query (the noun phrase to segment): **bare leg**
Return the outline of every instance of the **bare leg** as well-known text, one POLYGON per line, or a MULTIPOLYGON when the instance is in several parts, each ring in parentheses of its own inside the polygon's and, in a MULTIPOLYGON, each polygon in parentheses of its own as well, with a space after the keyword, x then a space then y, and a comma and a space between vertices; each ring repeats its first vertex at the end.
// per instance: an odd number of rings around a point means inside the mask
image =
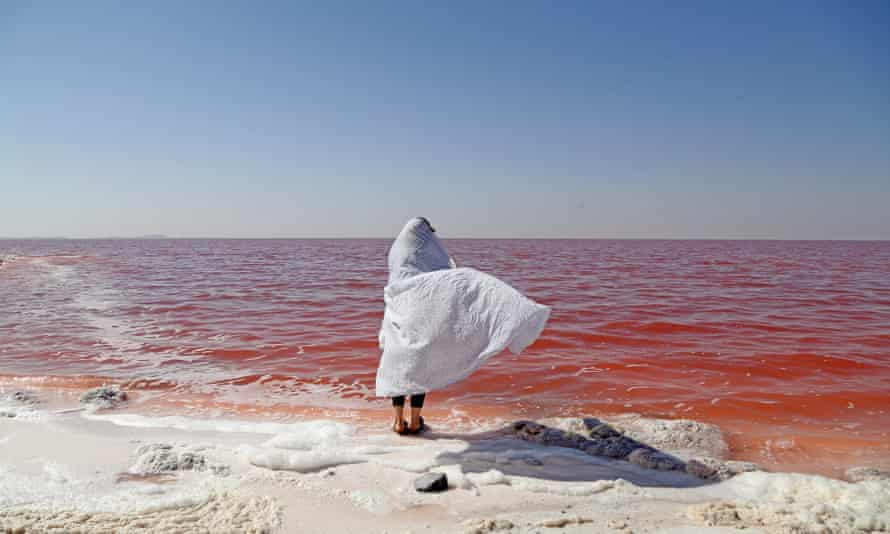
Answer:
POLYGON ((394 405, 393 407, 394 419, 393 430, 398 433, 404 432, 404 404, 401 405, 394 405))
POLYGON ((412 406, 410 410, 411 416, 410 425, 409 427, 412 432, 416 431, 421 427, 420 421, 421 407, 414 407, 412 406))
POLYGON ((409 428, 412 433, 417 433, 423 425, 421 416, 420 415, 424 402, 426 394, 422 393, 423 394, 416 394, 411 396, 410 400, 411 410, 410 409, 411 417, 410 426, 409 428))

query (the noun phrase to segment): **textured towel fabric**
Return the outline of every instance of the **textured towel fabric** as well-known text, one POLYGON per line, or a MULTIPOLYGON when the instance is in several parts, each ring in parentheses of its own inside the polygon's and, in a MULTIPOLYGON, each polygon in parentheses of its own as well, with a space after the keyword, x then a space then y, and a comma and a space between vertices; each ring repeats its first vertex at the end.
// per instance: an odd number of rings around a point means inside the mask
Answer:
POLYGON ((549 316, 550 308, 536 303, 496 278, 471 268, 457 268, 442 244, 423 219, 412 219, 404 228, 392 246, 389 257, 390 279, 384 291, 385 311, 379 339, 383 352, 377 374, 376 391, 378 396, 412 395, 439 389, 464 379, 491 357, 506 349, 518 354, 539 336, 549 316))
POLYGON ((389 277, 389 284, 428 272, 445 269, 453 268, 457 266, 426 220, 419 218, 414 218, 407 223, 391 246, 388 257, 389 277))

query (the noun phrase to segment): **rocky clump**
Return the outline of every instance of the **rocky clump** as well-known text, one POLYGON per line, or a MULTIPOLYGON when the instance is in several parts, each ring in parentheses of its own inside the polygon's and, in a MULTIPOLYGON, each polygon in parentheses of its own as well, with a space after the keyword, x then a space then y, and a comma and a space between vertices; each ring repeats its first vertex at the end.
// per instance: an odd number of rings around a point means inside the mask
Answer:
POLYGON ((608 421, 593 417, 575 418, 550 418, 539 421, 541 424, 579 434, 588 436, 592 439, 605 439, 621 437, 643 443, 652 448, 671 454, 683 460, 702 456, 720 459, 727 458, 728 448, 719 426, 690 420, 680 419, 673 420, 649 418, 636 414, 624 414, 610 417, 608 421))
POLYGON ((15 418, 22 409, 30 410, 37 406, 41 401, 39 397, 34 393, 26 390, 17 390, 8 394, 0 396, 0 417, 15 418))
POLYGON ((563 517, 546 520, 534 524, 534 526, 548 528, 557 528, 561 529, 571 525, 582 525, 588 523, 593 523, 593 519, 579 516, 574 516, 570 517, 563 517))
POLYGON ((606 457, 611 459, 628 460, 633 452, 641 449, 653 453, 657 452, 652 447, 628 437, 606 424, 600 424, 591 429, 590 439, 578 433, 550 427, 531 421, 517 421, 511 425, 510 429, 515 436, 525 441, 547 446, 557 446, 578 449, 592 456, 606 457))
POLYGON ((40 399, 35 392, 23 390, 18 390, 9 394, 7 397, 10 402, 25 405, 32 406, 40 403, 40 399))
POLYGON ((141 474, 156 474, 173 471, 190 470, 202 471, 206 469, 206 459, 203 455, 199 455, 191 452, 174 450, 173 445, 162 443, 154 443, 141 446, 136 452, 137 459, 130 472, 141 474))
POLYGON ((645 443, 652 447, 662 451, 667 451, 682 459, 700 456, 721 459, 728 457, 728 447, 718 426, 691 420, 680 419, 672 420, 647 418, 634 414, 626 414, 611 418, 609 423, 619 432, 625 436, 645 443))
MULTIPOLYGON (((717 481, 728 479, 739 473, 759 470, 757 465, 746 462, 724 461, 709 457, 685 461, 627 434, 624 430, 595 418, 555 422, 564 428, 556 428, 533 421, 516 421, 506 428, 503 433, 530 442, 546 446, 556 446, 577 449, 589 455, 627 461, 646 469, 666 471, 682 471, 702 479, 717 481)), ((655 440, 660 443, 675 443, 680 439, 681 447, 693 451, 705 445, 704 452, 722 453, 722 446, 713 444, 722 441, 713 435, 712 426, 690 421, 656 421, 655 440), (677 435, 704 433, 705 438, 690 437, 679 439, 677 435)), ((633 435, 642 438, 647 435, 642 430, 645 420, 627 422, 634 428, 633 435)), ((654 423, 647 423, 650 428, 654 423)))
POLYGON ((847 470, 845 474, 846 479, 852 482, 873 481, 890 480, 890 471, 884 471, 876 468, 868 467, 854 467, 847 470))
POLYGON ((80 403, 103 409, 112 409, 124 404, 128 400, 128 396, 126 392, 121 390, 115 386, 102 386, 90 390, 84 393, 80 398, 80 403))
POLYGON ((482 519, 480 520, 469 520, 464 523, 466 530, 466 534, 484 534, 501 531, 510 531, 515 527, 514 523, 505 519, 482 519))
POLYGON ((429 472, 414 480, 414 484, 415 490, 419 492, 439 492, 447 490, 448 486, 448 480, 445 473, 433 472, 429 472))
POLYGON ((665 453, 641 447, 636 449, 627 456, 628 461, 646 469, 665 471, 686 471, 686 463, 676 458, 665 453))
POLYGON ((745 472, 759 471, 762 469, 756 464, 751 462, 737 461, 725 461, 712 458, 698 458, 687 461, 685 468, 686 472, 699 478, 711 481, 723 481, 745 472))
POLYGON ((228 467, 214 464, 208 461, 206 457, 198 452, 164 443, 154 443, 141 446, 136 451, 137 457, 136 461, 129 471, 134 474, 143 475, 153 475, 181 471, 204 471, 209 470, 217 474, 223 475, 228 473, 228 467))

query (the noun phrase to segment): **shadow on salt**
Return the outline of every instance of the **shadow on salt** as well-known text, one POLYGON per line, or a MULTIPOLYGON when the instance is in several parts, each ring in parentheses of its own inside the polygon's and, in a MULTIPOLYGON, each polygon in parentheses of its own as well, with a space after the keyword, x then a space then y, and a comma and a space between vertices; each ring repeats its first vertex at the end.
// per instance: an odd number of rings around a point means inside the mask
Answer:
POLYGON ((626 435, 595 418, 584 418, 584 423, 591 431, 590 437, 530 421, 517 421, 496 430, 472 434, 430 432, 423 437, 433 440, 448 439, 466 441, 466 449, 439 453, 434 462, 440 466, 456 465, 473 481, 481 481, 481 485, 511 483, 505 476, 510 476, 564 482, 591 482, 624 480, 637 486, 685 488, 704 486, 718 481, 687 472, 688 463, 677 457, 626 435))

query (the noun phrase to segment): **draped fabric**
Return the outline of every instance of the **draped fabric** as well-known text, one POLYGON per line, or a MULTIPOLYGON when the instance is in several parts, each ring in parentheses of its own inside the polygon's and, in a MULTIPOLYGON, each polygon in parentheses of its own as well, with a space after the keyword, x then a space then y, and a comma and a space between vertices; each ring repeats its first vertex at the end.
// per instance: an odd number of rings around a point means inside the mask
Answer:
POLYGON ((458 268, 426 220, 418 218, 408 222, 394 242, 389 253, 389 282, 384 289, 385 313, 379 337, 382 354, 376 380, 377 396, 411 395, 443 388, 467 377, 490 358, 506 349, 517 354, 533 343, 540 334, 549 316, 550 308, 532 301, 507 284, 490 275, 471 268, 458 268))

